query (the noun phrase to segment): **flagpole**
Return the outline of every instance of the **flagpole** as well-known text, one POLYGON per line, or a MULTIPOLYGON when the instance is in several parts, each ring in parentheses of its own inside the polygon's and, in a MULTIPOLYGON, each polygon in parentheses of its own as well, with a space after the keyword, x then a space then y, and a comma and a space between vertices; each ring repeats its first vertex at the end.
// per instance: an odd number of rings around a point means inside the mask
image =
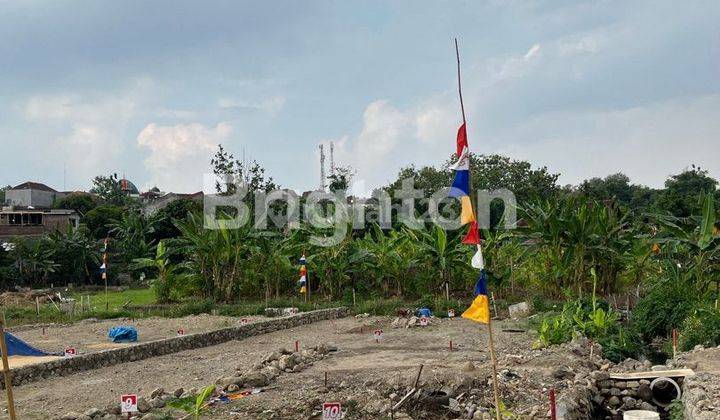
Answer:
MULTIPOLYGON (((488 344, 490 352, 493 375, 493 389, 494 395, 496 420, 500 420, 500 408, 497 373, 497 361, 494 349, 494 344, 491 321, 491 316, 489 316, 487 325, 488 333, 488 344)), ((466 119, 463 99, 461 85, 461 72, 460 65, 459 50, 457 38, 455 38, 455 44, 457 65, 458 91, 464 126, 466 123, 466 119)), ((470 198, 473 209, 476 209, 476 202, 472 189, 472 183, 470 165, 471 162, 468 162, 468 173, 470 189, 470 198)), ((479 251, 481 247, 479 243, 477 247, 479 251)), ((468 160, 470 159, 470 155, 468 152, 468 160)), ((467 131, 467 126, 465 128, 467 131)))

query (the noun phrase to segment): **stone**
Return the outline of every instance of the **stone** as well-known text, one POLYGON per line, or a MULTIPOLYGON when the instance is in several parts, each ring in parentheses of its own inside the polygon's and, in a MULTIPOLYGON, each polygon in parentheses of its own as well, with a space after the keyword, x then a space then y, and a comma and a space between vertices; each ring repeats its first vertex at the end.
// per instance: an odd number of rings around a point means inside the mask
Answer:
POLYGON ((231 393, 236 392, 237 392, 241 389, 240 388, 238 385, 234 384, 230 384, 226 389, 226 391, 231 393))
POLYGON ((151 407, 147 400, 144 398, 140 397, 139 399, 138 397, 137 403, 138 411, 142 413, 146 413, 146 412, 150 411, 151 407))
POLYGON ((153 399, 162 395, 163 393, 164 395, 164 388, 160 387, 153 390, 150 395, 150 398, 153 399))
POLYGON ((620 405, 620 400, 617 396, 613 396, 608 400, 608 404, 611 406, 616 407, 620 405))
POLYGON ((91 418, 97 416, 99 416, 103 414, 102 410, 101 410, 97 408, 93 408, 86 410, 84 413, 84 415, 89 417, 91 418))
POLYGON ((570 369, 563 367, 561 367, 556 369, 552 372, 552 376, 557 379, 567 379, 574 378, 574 373, 569 370, 570 369))
POLYGON ((258 372, 247 372, 241 376, 241 383, 249 387, 260 387, 267 386, 269 383, 268 377, 263 374, 258 372))
POLYGON ((159 409, 164 407, 165 405, 165 401, 160 397, 162 396, 158 396, 154 398, 152 398, 149 402, 150 406, 155 409, 159 409))
POLYGON ((640 406, 641 409, 644 410, 653 411, 657 412, 657 408, 653 405, 647 402, 643 401, 640 406))
POLYGON ((470 361, 467 362, 462 365, 462 370, 466 372, 470 372, 475 370, 476 369, 474 364, 470 361))
POLYGON ((523 318, 527 317, 530 313, 530 305, 526 302, 521 302, 516 304, 510 305, 508 307, 509 314, 512 319, 516 319, 523 318))
POLYGON ((147 413, 149 414, 145 414, 142 418, 142 420, 163 420, 168 418, 160 414, 152 413, 147 413))
MULTIPOLYGON (((216 381, 216 385, 217 385, 222 388, 225 389, 230 385, 234 384, 239 386, 243 384, 243 378, 240 376, 236 376, 232 377, 229 377, 221 378, 216 381)), ((194 395, 194 392, 193 394, 190 395, 194 395)))
POLYGON ((417 325, 419 321, 419 318, 415 316, 411 316, 407 322, 406 327, 407 328, 413 327, 417 325))
POLYGON ((73 412, 69 412, 61 417, 61 420, 77 420, 80 415, 80 414, 73 412))
POLYGON ((173 395, 178 398, 184 393, 184 389, 182 388, 176 388, 178 389, 174 390, 173 395))

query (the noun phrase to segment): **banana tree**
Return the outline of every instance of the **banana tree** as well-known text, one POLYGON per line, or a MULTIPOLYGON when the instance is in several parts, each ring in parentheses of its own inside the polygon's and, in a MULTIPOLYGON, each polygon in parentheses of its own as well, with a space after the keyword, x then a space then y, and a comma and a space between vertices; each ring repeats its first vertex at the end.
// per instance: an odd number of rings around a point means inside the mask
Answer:
POLYGON ((457 271, 459 267, 466 267, 469 261, 468 256, 468 247, 462 244, 460 240, 449 241, 447 232, 438 225, 434 225, 429 231, 420 231, 417 237, 420 240, 416 243, 420 251, 421 256, 429 271, 435 273, 433 281, 431 280, 433 290, 440 291, 446 282, 450 282, 452 272, 457 271))
POLYGON ((156 249, 156 255, 152 258, 140 258, 133 260, 132 269, 145 269, 149 268, 155 270, 155 276, 150 279, 150 283, 153 288, 158 303, 166 303, 170 301, 170 296, 173 289, 176 285, 175 282, 178 277, 176 265, 171 264, 169 257, 169 253, 165 245, 165 241, 160 241, 156 249))
POLYGON ((660 245, 661 255, 675 260, 679 267, 685 267, 692 273, 695 283, 700 291, 706 291, 711 283, 715 282, 720 294, 720 277, 717 272, 720 265, 720 232, 717 227, 718 223, 713 194, 709 193, 701 199, 702 214, 685 217, 678 217, 670 215, 652 215, 661 228, 654 241, 660 245))

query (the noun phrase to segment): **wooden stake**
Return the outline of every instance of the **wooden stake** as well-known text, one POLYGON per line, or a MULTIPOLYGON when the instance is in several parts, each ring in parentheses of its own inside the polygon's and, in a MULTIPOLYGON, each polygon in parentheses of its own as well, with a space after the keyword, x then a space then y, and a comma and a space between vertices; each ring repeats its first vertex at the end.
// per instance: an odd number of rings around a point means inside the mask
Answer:
POLYGON ((36 297, 35 301, 36 305, 36 315, 39 320, 40 314, 40 308, 39 297, 36 297))
POLYGON ((497 360, 495 355, 493 338, 491 322, 490 319, 487 324, 488 332, 488 341, 490 352, 493 371, 493 387, 494 397, 496 409, 496 420, 500 420, 500 407, 497 374, 498 376, 497 367, 497 360))
POLYGON ((554 389, 550 389, 549 394, 550 402, 550 406, 551 420, 555 420, 557 419, 556 410, 556 398, 555 391, 554 389))
POLYGON ((3 317, 0 320, 0 350, 2 353, 2 359, 4 380, 8 404, 8 413, 11 420, 16 420, 13 392, 12 389, 12 378, 9 366, 7 346, 5 338, 5 318, 3 313, 3 317))
POLYGON ((445 283, 446 295, 446 301, 449 301, 449 283, 447 282, 445 283))

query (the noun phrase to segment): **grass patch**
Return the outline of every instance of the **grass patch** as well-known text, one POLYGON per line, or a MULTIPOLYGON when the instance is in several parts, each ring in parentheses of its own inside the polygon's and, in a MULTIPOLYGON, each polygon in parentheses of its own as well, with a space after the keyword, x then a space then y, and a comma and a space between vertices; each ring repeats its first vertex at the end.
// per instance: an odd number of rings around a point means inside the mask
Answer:
POLYGON ((143 289, 131 289, 120 292, 108 292, 107 295, 103 292, 84 293, 71 292, 69 297, 76 299, 79 303, 81 296, 86 300, 86 296, 90 296, 90 306, 95 311, 113 310, 117 310, 122 307, 128 300, 132 306, 150 305, 155 303, 155 296, 153 290, 149 288, 143 289))

